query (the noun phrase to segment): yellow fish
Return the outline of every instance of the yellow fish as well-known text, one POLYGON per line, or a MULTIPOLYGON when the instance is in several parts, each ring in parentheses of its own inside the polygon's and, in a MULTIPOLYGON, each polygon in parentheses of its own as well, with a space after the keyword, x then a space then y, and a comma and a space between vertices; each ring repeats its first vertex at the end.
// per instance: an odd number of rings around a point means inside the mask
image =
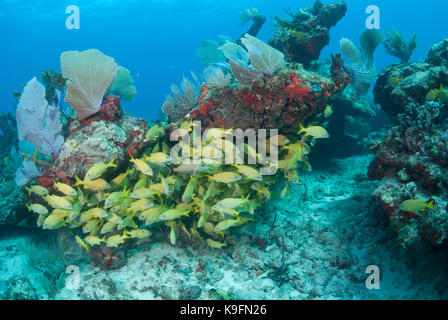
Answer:
POLYGON ((124 183, 125 179, 129 176, 129 174, 133 173, 135 171, 131 168, 128 168, 126 172, 124 173, 119 174, 118 176, 111 180, 112 183, 118 186, 120 186, 124 183))
POLYGON ((134 159, 130 154, 131 158, 130 162, 133 162, 137 170, 145 175, 151 176, 153 175, 153 171, 149 165, 144 161, 140 159, 134 159))
POLYGON ((111 187, 106 181, 102 179, 98 179, 90 181, 91 180, 80 181, 79 177, 75 176, 76 181, 75 186, 82 185, 87 189, 95 192, 104 190, 108 190, 112 188, 111 187))
POLYGON ((25 188, 29 193, 30 196, 31 194, 32 193, 33 193, 39 196, 44 196, 49 194, 49 190, 44 187, 38 185, 34 185, 36 186, 26 187, 25 188))
POLYGON ((249 166, 236 164, 237 165, 234 165, 237 169, 238 172, 245 176, 249 179, 257 181, 263 181, 263 178, 259 171, 254 168, 249 166))
POLYGON ((250 195, 249 193, 246 198, 227 198, 220 201, 212 207, 213 210, 217 210, 218 211, 221 209, 234 209, 241 206, 249 200, 247 199, 251 196, 250 195))
POLYGON ((227 244, 226 243, 222 243, 209 238, 205 240, 207 241, 206 242, 209 247, 216 249, 220 249, 225 246, 227 246, 227 244))
POLYGON ((52 214, 47 217, 46 218, 43 224, 43 229, 47 229, 52 230, 60 228, 64 223, 64 218, 57 214, 52 214))
POLYGON ((101 208, 94 208, 89 210, 91 213, 93 217, 101 219, 106 217, 110 214, 107 211, 101 208))
POLYGON ((178 173, 185 174, 195 174, 199 172, 202 172, 208 169, 208 165, 204 163, 200 163, 202 164, 181 164, 172 171, 174 171, 178 173))
POLYGON ((82 231, 85 233, 89 233, 96 229, 99 225, 100 221, 95 219, 96 220, 91 220, 89 221, 83 226, 82 231))
POLYGON ((128 232, 129 238, 133 238, 142 239, 149 237, 151 234, 151 232, 145 229, 135 229, 128 232))
POLYGON ((27 205, 25 206, 29 209, 28 210, 40 215, 43 215, 48 213, 49 212, 47 208, 39 204, 30 204, 32 205, 27 205))
POLYGON ((161 214, 165 211, 165 208, 161 207, 156 207, 149 209, 142 212, 139 217, 141 220, 145 220, 145 225, 147 225, 147 226, 156 222, 159 221, 158 219, 161 214))
POLYGON ((215 230, 218 231, 224 231, 232 227, 238 226, 238 225, 242 224, 241 220, 239 217, 236 219, 230 219, 224 220, 220 222, 215 226, 215 230))
POLYGON ((107 209, 113 207, 113 206, 118 204, 127 196, 128 192, 124 191, 123 192, 119 191, 121 192, 113 192, 110 194, 108 196, 105 200, 104 204, 104 208, 107 209))
POLYGON ((172 193, 173 189, 168 183, 164 177, 162 176, 161 175, 161 180, 162 190, 164 194, 168 196, 172 193))
POLYGON ((85 242, 86 242, 91 246, 95 246, 100 245, 100 244, 105 242, 104 238, 100 238, 96 236, 90 236, 90 235, 84 238, 85 242))
POLYGON ((70 202, 67 200, 65 198, 53 195, 48 195, 44 198, 50 206, 56 209, 59 209, 72 210, 73 208, 70 202))
POLYGON ((84 249, 88 252, 89 252, 89 249, 85 242, 77 235, 76 234, 75 239, 76 241, 80 247, 84 249))
POLYGON ((176 209, 170 209, 164 212, 159 216, 159 220, 164 221, 176 220, 182 216, 188 216, 189 211, 184 211, 176 209))
POLYGON ((176 234, 173 226, 172 228, 171 226, 169 238, 170 239, 170 243, 174 246, 176 243, 176 234))
POLYGON ((77 196, 77 193, 75 189, 74 189, 70 186, 69 185, 57 182, 58 183, 54 183, 55 188, 62 193, 67 196, 77 196))
POLYGON ((185 189, 181 199, 184 203, 189 201, 193 195, 197 181, 198 177, 196 176, 192 176, 189 181, 185 189))
POLYGON ((133 203, 132 203, 131 207, 128 210, 128 212, 134 212, 143 211, 150 208, 154 206, 154 203, 146 199, 141 199, 137 201, 133 203))
POLYGON ((159 164, 169 162, 170 160, 170 156, 162 152, 158 152, 156 153, 151 153, 149 157, 145 155, 144 154, 145 160, 145 161, 149 161, 151 163, 155 163, 159 164))
POLYGON ((141 189, 134 190, 130 195, 131 198, 136 199, 142 199, 149 198, 158 193, 154 189, 148 188, 139 188, 141 189))
POLYGON ((87 172, 84 178, 84 180, 94 180, 98 178, 104 174, 109 167, 117 167, 114 163, 115 159, 113 159, 107 164, 106 164, 102 161, 92 166, 87 172))
POLYGON ((331 105, 330 105, 326 106, 326 107, 323 113, 325 118, 331 117, 330 116, 333 114, 333 110, 331 105))
POLYGON ((118 234, 110 237, 107 239, 106 244, 107 247, 117 247, 121 244, 125 242, 125 240, 127 237, 126 230, 123 234, 123 235, 118 234))
POLYGON ((325 128, 318 126, 310 126, 306 128, 303 127, 302 124, 298 124, 300 125, 300 129, 298 133, 298 134, 305 133, 305 136, 311 136, 317 139, 325 138, 329 138, 329 135, 325 128))
POLYGON ((434 209, 434 200, 432 200, 428 203, 422 200, 417 200, 412 199, 404 201, 400 204, 399 209, 405 212, 409 212, 414 213, 418 212, 423 211, 427 208, 432 209, 434 209))
POLYGON ((118 225, 122 224, 123 220, 118 216, 119 215, 113 214, 112 217, 109 218, 108 221, 117 225, 118 225))
POLYGON ((118 225, 110 221, 107 221, 102 227, 100 231, 101 235, 102 234, 108 233, 114 230, 117 226, 118 225))
POLYGON ((236 182, 242 179, 242 178, 239 174, 232 172, 221 172, 223 173, 218 173, 212 176, 208 176, 210 180, 223 183, 228 184, 236 182))

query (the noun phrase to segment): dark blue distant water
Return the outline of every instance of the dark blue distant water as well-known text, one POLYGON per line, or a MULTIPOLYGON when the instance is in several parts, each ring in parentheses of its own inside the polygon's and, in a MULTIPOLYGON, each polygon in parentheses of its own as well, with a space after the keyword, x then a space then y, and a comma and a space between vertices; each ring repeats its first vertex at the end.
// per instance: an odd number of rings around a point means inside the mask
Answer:
MULTIPOLYGON (((118 63, 132 71, 135 76, 135 83, 139 92, 133 101, 122 105, 135 115, 147 118, 155 118, 171 82, 178 82, 181 77, 192 70, 199 74, 202 70, 202 65, 195 53, 203 39, 216 39, 218 35, 226 35, 237 39, 249 26, 240 26, 238 12, 250 7, 257 7, 268 19, 259 37, 267 42, 274 30, 272 17, 276 15, 285 16, 283 9, 290 8, 295 11, 302 7, 312 5, 314 1, 310 0, 166 0, 91 0, 75 1, 47 0, 0 0, 0 98, 0 111, 13 111, 14 100, 11 93, 44 69, 59 69, 59 55, 66 50, 81 50, 96 48, 115 58, 118 63), (81 11, 81 29, 69 31, 65 27, 65 8, 69 5, 77 5, 81 11)), ((398 28, 406 37, 415 32, 418 36, 418 47, 412 59, 422 61, 431 45, 447 37, 446 14, 448 7, 446 0, 416 1, 388 0, 348 0, 349 10, 346 16, 331 32, 331 43, 322 53, 321 59, 338 50, 340 37, 347 37, 357 43, 359 35, 365 28, 365 8, 373 3, 381 8, 381 28, 398 28)), ((375 55, 378 71, 397 60, 386 55, 382 46, 375 55)))

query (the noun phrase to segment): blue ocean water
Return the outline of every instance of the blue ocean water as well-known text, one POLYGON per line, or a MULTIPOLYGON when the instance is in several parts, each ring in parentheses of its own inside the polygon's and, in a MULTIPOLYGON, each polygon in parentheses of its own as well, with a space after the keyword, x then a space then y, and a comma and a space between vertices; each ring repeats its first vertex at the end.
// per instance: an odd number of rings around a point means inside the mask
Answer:
MULTIPOLYGON (((171 83, 177 82, 191 71, 201 74, 203 66, 195 54, 203 39, 217 39, 219 35, 226 35, 236 39, 248 29, 248 25, 240 26, 238 12, 255 6, 268 20, 258 37, 267 41, 272 35, 274 30, 272 16, 287 17, 283 9, 290 8, 294 10, 314 4, 312 0, 301 1, 287 0, 276 1, 268 0, 243 0, 239 1, 213 0, 132 0, 128 1, 112 0, 75 1, 43 0, 30 1, 18 0, 2 0, 0 4, 0 37, 2 45, 0 52, 0 96, 2 100, 0 111, 14 111, 14 101, 12 93, 34 76, 47 69, 60 70, 59 57, 62 51, 96 48, 117 60, 120 65, 124 66, 133 72, 136 86, 139 92, 133 101, 125 104, 125 108, 134 115, 146 118, 157 118, 157 114, 171 83), (64 23, 68 16, 64 10, 70 5, 76 5, 80 8, 81 20, 81 30, 67 30, 64 23)), ((446 17, 445 10, 446 2, 442 0, 432 0, 429 6, 420 1, 380 0, 348 0, 348 14, 330 31, 331 43, 322 52, 321 59, 339 51, 339 38, 346 37, 356 42, 361 32, 365 29, 366 7, 373 4, 381 8, 381 29, 400 30, 406 38, 413 33, 417 33, 418 45, 413 57, 416 61, 423 60, 429 48, 446 37, 446 28, 442 26, 446 17)), ((376 53, 377 70, 397 61, 380 48, 376 53)))

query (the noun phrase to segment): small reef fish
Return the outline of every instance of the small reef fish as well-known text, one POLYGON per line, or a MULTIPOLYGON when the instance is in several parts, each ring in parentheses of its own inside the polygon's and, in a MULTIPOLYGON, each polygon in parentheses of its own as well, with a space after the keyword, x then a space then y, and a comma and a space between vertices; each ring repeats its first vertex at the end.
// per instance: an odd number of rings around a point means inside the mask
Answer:
POLYGON ((110 214, 107 211, 101 208, 94 208, 89 210, 91 213, 93 217, 101 219, 106 217, 110 214))
POLYGON ((143 211, 150 208, 154 206, 154 203, 146 199, 142 199, 138 200, 133 203, 132 204, 127 211, 132 213, 134 212, 143 211))
POLYGON ((249 166, 236 164, 237 165, 234 165, 239 173, 240 173, 249 179, 257 181, 263 181, 263 178, 260 172, 254 168, 249 166))
POLYGON ((60 216, 62 215, 54 214, 52 214, 47 217, 46 218, 43 224, 43 229, 47 229, 52 230, 60 228, 64 223, 64 217, 60 216))
POLYGON ((102 227, 100 231, 101 235, 102 234, 108 233, 114 230, 117 226, 118 225, 110 221, 107 221, 102 227))
POLYGON ((176 243, 176 234, 173 226, 172 228, 171 226, 170 233, 169 237, 171 245, 173 245, 173 247, 176 243))
POLYGON ((212 209, 218 211, 221 209, 234 209, 241 206, 248 201, 250 194, 245 198, 227 198, 220 201, 212 207, 212 209))
POLYGON ((71 210, 73 209, 72 204, 66 199, 65 198, 53 195, 48 195, 44 197, 44 198, 50 206, 56 209, 60 209, 71 210))
POLYGON ((126 231, 124 231, 123 235, 118 234, 110 237, 107 239, 106 244, 107 247, 117 247, 121 244, 123 244, 128 237, 126 231))
POLYGON ((300 125, 300 129, 298 133, 298 134, 305 133, 305 136, 311 136, 317 139, 328 138, 329 138, 329 135, 325 128, 318 126, 310 126, 306 128, 303 127, 301 123, 300 125))
POLYGON ((49 194, 49 190, 44 187, 38 185, 34 185, 36 186, 26 187, 25 188, 29 193, 30 196, 31 194, 32 193, 33 193, 39 196, 44 196, 49 194))
POLYGON ((85 189, 87 189, 96 192, 104 190, 108 190, 112 188, 111 187, 106 181, 102 179, 90 180, 85 180, 83 181, 78 178, 80 177, 75 176, 76 181, 75 186, 83 185, 85 189))
POLYGON ((131 198, 134 199, 145 199, 149 198, 158 193, 156 190, 149 188, 139 188, 141 189, 134 190, 130 195, 131 198))
POLYGON ((170 160, 170 156, 162 152, 158 152, 156 153, 152 153, 149 157, 145 155, 145 157, 144 155, 145 161, 149 161, 151 163, 155 163, 159 164, 169 162, 170 160))
POLYGON ((131 154, 130 156, 131 158, 130 162, 134 163, 135 166, 137 170, 145 175, 151 176, 153 175, 153 171, 151 168, 144 160, 140 159, 134 159, 131 154))
POLYGON ((174 171, 183 174, 196 174, 196 173, 204 171, 208 169, 208 165, 203 163, 201 164, 181 164, 172 171, 174 171))
POLYGON ((40 215, 43 215, 48 213, 49 212, 47 208, 39 204, 30 204, 32 205, 27 205, 25 206, 29 209, 28 210, 40 215))
POLYGON ((117 225, 121 225, 123 222, 123 221, 118 215, 114 214, 113 213, 112 217, 111 217, 107 220, 112 223, 117 225))
POLYGON ((134 221, 134 215, 130 215, 128 216, 122 220, 122 222, 119 226, 118 224, 117 230, 121 230, 125 228, 136 228, 138 227, 134 221))
POLYGON ((76 234, 75 239, 76 241, 79 246, 84 249, 88 252, 89 252, 89 249, 85 242, 77 235, 76 234))
POLYGON ((118 176, 111 180, 112 183, 118 186, 122 186, 125 180, 128 176, 134 172, 134 169, 130 168, 129 167, 125 173, 122 173, 118 175, 118 176))
POLYGON ((242 179, 242 178, 239 174, 232 172, 221 172, 223 173, 219 173, 212 175, 214 176, 209 176, 209 178, 210 180, 223 183, 228 184, 236 182, 242 179))
POLYGON ((182 201, 182 202, 186 203, 186 202, 190 201, 193 195, 197 181, 197 176, 192 176, 189 181, 185 189, 181 199, 182 201))
POLYGON ((145 229, 135 229, 128 232, 128 234, 129 238, 133 238, 142 239, 149 237, 151 234, 151 232, 145 229))
POLYGON ((165 210, 165 208, 161 207, 155 207, 150 209, 149 209, 142 212, 139 217, 141 220, 145 220, 145 225, 147 225, 147 226, 156 222, 159 221, 159 217, 165 210))
POLYGON ((68 196, 77 196, 77 193, 75 189, 74 189, 70 186, 69 185, 57 182, 55 184, 54 182, 54 187, 59 191, 65 195, 68 196))
POLYGON ((122 202, 122 201, 126 196, 126 192, 122 192, 121 191, 117 192, 113 192, 106 197, 104 204, 104 209, 107 209, 112 207, 122 202))
POLYGON ((323 113, 323 114, 325 118, 329 118, 333 113, 333 110, 331 105, 327 105, 323 113))
POLYGON ((92 166, 87 172, 84 178, 84 180, 94 180, 98 178, 104 174, 109 167, 117 167, 114 163, 115 159, 113 159, 107 164, 106 164, 102 161, 92 166))
POLYGON ((205 240, 207 241, 206 242, 209 247, 216 249, 220 249, 225 246, 227 246, 227 244, 226 243, 222 243, 209 238, 205 240))
POLYGON ((400 204, 399 208, 401 211, 414 213, 418 212, 423 211, 427 208, 432 209, 434 209, 434 200, 432 200, 428 203, 422 200, 417 200, 411 199, 405 201, 400 204))
POLYGON ((91 246, 96 246, 101 244, 102 243, 107 242, 103 239, 105 238, 100 238, 96 236, 90 236, 90 235, 84 238, 85 242, 86 242, 91 246))
POLYGON ((218 231, 224 231, 232 227, 238 226, 239 225, 243 223, 239 217, 236 219, 230 219, 224 220, 220 222, 215 226, 215 230, 218 231))
POLYGON ((89 221, 83 226, 82 231, 85 233, 89 233, 96 229, 99 225, 100 224, 100 220, 98 220, 94 219, 96 220, 91 220, 89 221))
POLYGON ((185 211, 176 209, 169 209, 161 214, 158 218, 159 220, 164 221, 168 221, 175 220, 181 217, 182 216, 188 216, 189 211, 185 211))

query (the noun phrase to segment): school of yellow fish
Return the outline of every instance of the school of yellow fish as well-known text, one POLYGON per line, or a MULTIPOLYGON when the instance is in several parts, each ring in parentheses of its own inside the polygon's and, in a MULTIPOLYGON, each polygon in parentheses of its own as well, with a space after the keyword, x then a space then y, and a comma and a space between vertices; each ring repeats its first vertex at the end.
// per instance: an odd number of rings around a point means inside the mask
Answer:
MULTIPOLYGON (((139 158, 131 158, 128 169, 107 181, 105 177, 111 174, 110 168, 116 167, 113 160, 109 163, 100 162, 90 168, 82 179, 76 176, 76 182, 72 185, 56 182, 52 189, 58 191, 54 194, 48 189, 37 185, 27 188, 28 192, 37 196, 41 201, 27 205, 29 210, 38 215, 37 225, 45 229, 58 229, 64 227, 75 229, 77 243, 86 250, 96 246, 118 247, 128 239, 145 239, 151 236, 151 232, 163 230, 174 246, 181 233, 193 241, 198 241, 212 248, 220 249, 226 245, 226 235, 230 229, 254 220, 256 211, 263 203, 271 198, 270 186, 276 182, 278 175, 283 175, 286 182, 280 196, 286 197, 290 187, 288 183, 300 183, 299 170, 311 171, 311 167, 308 161, 310 147, 307 142, 309 135, 314 139, 327 138, 328 134, 323 127, 311 126, 305 129, 301 126, 294 142, 282 135, 275 136, 279 151, 279 160, 275 163, 250 165, 236 164, 223 164, 214 162, 220 155, 225 160, 226 150, 235 150, 236 146, 226 139, 232 130, 214 129, 222 132, 222 138, 203 143, 195 149, 192 147, 195 136, 191 137, 190 143, 182 141, 181 149, 202 157, 201 164, 175 163, 170 154, 171 150, 167 138, 163 138, 160 127, 149 129, 148 135, 158 140, 152 143, 145 154, 139 158), (279 172, 272 176, 263 176, 260 172, 261 167, 276 166, 279 172)), ((245 144, 242 153, 259 158, 257 152, 245 144)), ((194 124, 190 122, 184 122, 180 127, 190 131, 194 124)))

